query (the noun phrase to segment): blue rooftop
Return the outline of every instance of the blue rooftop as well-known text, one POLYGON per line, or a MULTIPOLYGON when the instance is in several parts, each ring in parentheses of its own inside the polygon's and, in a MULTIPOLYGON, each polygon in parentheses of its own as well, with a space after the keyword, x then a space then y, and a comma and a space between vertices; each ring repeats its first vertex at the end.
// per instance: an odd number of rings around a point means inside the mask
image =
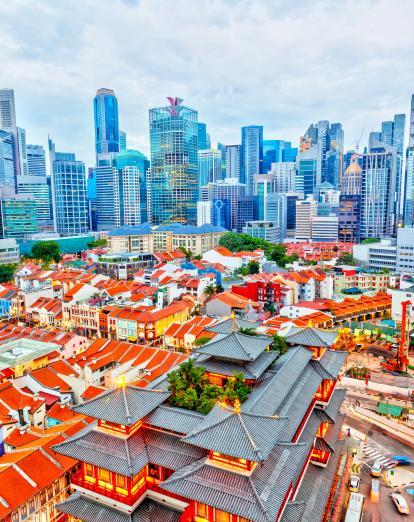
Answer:
POLYGON ((204 234, 209 233, 228 232, 224 227, 206 224, 199 227, 195 226, 188 225, 184 225, 179 223, 171 223, 169 224, 164 224, 157 227, 156 231, 169 231, 182 234, 204 234))
POLYGON ((137 235, 147 235, 152 233, 152 229, 149 223, 145 223, 135 226, 126 225, 114 229, 109 232, 108 236, 114 237, 114 236, 137 235))

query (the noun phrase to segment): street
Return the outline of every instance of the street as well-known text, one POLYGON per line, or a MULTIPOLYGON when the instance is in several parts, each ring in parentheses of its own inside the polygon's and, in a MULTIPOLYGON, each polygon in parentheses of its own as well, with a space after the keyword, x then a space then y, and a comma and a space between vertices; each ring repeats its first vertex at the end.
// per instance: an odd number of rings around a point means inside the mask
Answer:
MULTIPOLYGON (((361 484, 359 492, 365 495, 365 509, 363 518, 363 522, 371 522, 373 513, 378 513, 380 522, 392 522, 400 520, 414 520, 414 496, 406 492, 410 485, 400 489, 393 489, 388 486, 384 479, 384 471, 380 483, 380 495, 378 504, 373 503, 370 497, 371 481, 372 479, 369 466, 373 464, 374 460, 379 460, 383 462, 385 468, 390 467, 390 463, 392 455, 403 455, 408 457, 414 461, 414 449, 407 446, 392 437, 375 426, 360 421, 347 416, 344 422, 344 426, 348 426, 368 436, 367 444, 364 453, 363 464, 361 468, 361 484), (391 492, 400 491, 407 500, 410 510, 409 516, 399 514, 389 496, 391 492)), ((414 466, 405 468, 414 472, 414 466)), ((359 446, 359 441, 355 439, 355 446, 359 446)), ((414 489, 414 484, 410 487, 414 489)))

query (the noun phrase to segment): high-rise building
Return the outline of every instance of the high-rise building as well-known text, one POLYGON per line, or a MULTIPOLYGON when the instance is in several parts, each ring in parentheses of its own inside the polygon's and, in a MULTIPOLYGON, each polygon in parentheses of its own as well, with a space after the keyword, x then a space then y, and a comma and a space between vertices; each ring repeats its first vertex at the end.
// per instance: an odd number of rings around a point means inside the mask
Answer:
POLYGON ((239 223, 238 217, 239 211, 239 202, 245 195, 245 185, 240 183, 236 178, 226 178, 226 179, 215 183, 211 183, 201 188, 201 197, 202 201, 212 201, 212 224, 223 227, 231 231, 237 231, 239 223))
POLYGON ((213 215, 212 211, 213 205, 212 201, 197 201, 197 226, 200 227, 206 224, 212 224, 213 215))
POLYGON ((7 189, 2 189, 0 197, 1 213, 0 211, 1 228, 1 238, 11 238, 22 239, 31 235, 38 231, 36 216, 36 204, 32 196, 16 194, 14 192, 14 187, 7 189))
POLYGON ((181 98, 168 98, 171 105, 150 109, 149 114, 150 131, 151 165, 148 178, 149 205, 150 213, 149 218, 153 225, 169 222, 181 222, 195 225, 197 220, 198 180, 198 160, 197 156, 198 146, 198 115, 197 111, 183 105, 181 98))
POLYGON ((19 153, 18 142, 18 137, 16 119, 14 92, 12 89, 0 89, 0 129, 11 134, 13 143, 14 167, 14 173, 15 179, 20 173, 19 153))
POLYGON ((236 231, 241 234, 247 222, 258 221, 258 200, 257 196, 251 195, 246 195, 239 198, 237 205, 237 220, 236 231))
POLYGON ((246 185, 246 191, 248 195, 253 194, 253 176, 263 172, 263 126, 251 125, 253 126, 246 126, 241 128, 242 142, 242 153, 241 157, 242 161, 241 170, 241 182, 246 185))
POLYGON ((339 199, 338 220, 338 237, 339 241, 346 242, 359 243, 360 239, 360 208, 361 196, 356 194, 355 195, 349 194, 341 194, 339 199))
POLYGON ((372 238, 382 238, 393 235, 395 231, 396 221, 396 213, 395 200, 396 186, 397 156, 395 148, 380 144, 372 149, 363 156, 361 195, 361 239, 372 238))
POLYGON ((338 241, 338 216, 328 215, 330 216, 313 216, 311 219, 311 236, 313 241, 338 241))
POLYGON ((411 98, 410 116, 409 131, 409 147, 414 147, 414 93, 411 98))
POLYGON ((299 240, 308 240, 312 238, 312 218, 317 216, 317 209, 318 205, 316 201, 311 196, 304 200, 296 200, 296 227, 295 238, 299 240))
POLYGON ((409 129, 409 140, 406 152, 405 174, 404 181, 404 204, 403 221, 406 226, 411 227, 414 223, 414 145, 414 93, 411 98, 409 129))
POLYGON ((19 154, 19 160, 20 170, 19 175, 27 175, 28 173, 27 155, 26 144, 26 132, 24 128, 17 127, 18 148, 19 154))
POLYGON ((306 196, 313 195, 316 185, 321 184, 321 172, 320 163, 321 159, 319 145, 315 144, 309 149, 299 153, 297 157, 297 171, 296 192, 303 192, 306 196))
POLYGON ((6 131, 0 130, 0 186, 6 186, 14 189, 15 181, 15 167, 14 144, 14 139, 12 133, 6 131))
POLYGON ((210 148, 210 140, 207 131, 206 123, 198 122, 197 128, 198 140, 198 150, 205 150, 210 148))
POLYGON ((42 145, 33 145, 29 144, 26 146, 27 156, 27 160, 28 174, 31 176, 46 176, 46 160, 45 151, 42 145))
POLYGON ((96 226, 98 231, 111 230, 120 225, 119 178, 119 171, 112 165, 100 165, 94 168, 93 167, 92 180, 88 182, 89 187, 93 183, 95 191, 94 205, 96 210, 96 226))
POLYGON ((383 121, 381 125, 381 142, 387 145, 392 146, 393 144, 393 136, 394 122, 392 121, 383 121))
POLYGON ((100 161, 108 160, 114 153, 119 152, 119 146, 120 142, 119 133, 118 108, 118 102, 113 89, 102 88, 98 90, 94 99, 95 144, 98 165, 100 161))
POLYGON ((119 151, 121 152, 127 149, 127 136, 125 131, 119 130, 119 151))
POLYGON ((77 161, 74 153, 56 152, 54 144, 49 138, 49 147, 51 166, 51 175, 54 225, 55 231, 64 236, 73 236, 83 234, 87 232, 89 228, 87 194, 85 166, 82 161, 77 161))
POLYGON ((199 186, 201 187, 209 183, 213 183, 217 181, 222 179, 222 152, 216 149, 212 149, 200 150, 199 148, 198 153, 199 186))
POLYGON ((351 195, 360 195, 361 193, 362 173, 362 169, 359 163, 359 155, 353 154, 350 160, 350 165, 346 168, 342 177, 340 186, 342 194, 351 195))
POLYGON ((36 217, 39 230, 53 230, 53 222, 51 210, 51 194, 50 185, 46 176, 41 176, 23 175, 17 177, 17 190, 18 194, 24 194, 31 197, 35 201, 36 213, 36 217))
POLYGON ((283 157, 283 152, 291 150, 291 142, 286 141, 282 140, 263 140, 263 158, 262 171, 260 172, 266 173, 270 171, 272 163, 287 161, 283 157))
POLYGON ((237 178, 240 182, 241 170, 241 145, 226 145, 225 148, 225 178, 237 178))

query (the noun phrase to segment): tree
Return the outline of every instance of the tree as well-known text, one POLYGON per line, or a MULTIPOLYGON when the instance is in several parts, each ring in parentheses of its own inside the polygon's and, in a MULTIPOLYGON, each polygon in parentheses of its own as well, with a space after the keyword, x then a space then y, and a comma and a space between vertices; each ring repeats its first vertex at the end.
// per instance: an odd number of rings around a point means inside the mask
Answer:
POLYGON ((212 338, 205 336, 201 336, 203 337, 200 337, 194 341, 194 345, 195 347, 199 347, 204 345, 208 343, 211 339, 212 338))
POLYGON ((380 239, 378 238, 367 238, 363 240, 362 239, 361 244, 365 244, 376 243, 380 241, 380 239))
POLYGON ((258 274, 260 271, 260 266, 259 262, 252 260, 253 261, 249 261, 247 265, 248 274, 258 274))
POLYGON ((204 290, 204 296, 205 294, 207 298, 211 298, 216 292, 216 288, 214 285, 210 284, 209 286, 208 284, 204 290))
POLYGON ((32 248, 32 254, 33 258, 42 260, 47 263, 49 263, 53 261, 58 262, 60 261, 60 249, 59 244, 55 241, 41 241, 34 244, 32 248))
POLYGON ((272 338, 272 342, 269 348, 270 348, 271 351, 275 351, 279 352, 280 355, 283 355, 287 350, 288 349, 286 341, 283 337, 276 334, 274 334, 272 338))
POLYGON ((211 411, 217 401, 221 399, 223 391, 218 385, 207 384, 204 389, 200 396, 196 409, 199 413, 207 414, 211 411))
POLYGON ((232 377, 228 379, 223 391, 222 399, 227 403, 234 405, 235 401, 238 400, 242 403, 247 399, 250 389, 244 382, 244 374, 241 372, 237 372, 232 377))
POLYGON ((183 252, 186 257, 186 261, 191 261, 192 257, 193 259, 193 254, 191 250, 187 250, 185 247, 181 246, 179 246, 178 249, 182 252, 183 252))
POLYGON ((8 282, 12 280, 17 267, 17 264, 1 264, 0 267, 0 283, 4 283, 8 282))
POLYGON ((355 263, 354 259, 351 253, 345 252, 344 252, 337 258, 336 265, 343 265, 341 264, 350 265, 354 265, 355 263))
POLYGON ((242 327, 240 328, 239 329, 239 333, 250 336, 256 336, 257 334, 255 328, 248 327, 244 328, 242 327))
POLYGON ((90 249, 99 248, 103 248, 107 246, 107 240, 103 238, 101 239, 97 239, 93 241, 87 243, 88 248, 90 249))

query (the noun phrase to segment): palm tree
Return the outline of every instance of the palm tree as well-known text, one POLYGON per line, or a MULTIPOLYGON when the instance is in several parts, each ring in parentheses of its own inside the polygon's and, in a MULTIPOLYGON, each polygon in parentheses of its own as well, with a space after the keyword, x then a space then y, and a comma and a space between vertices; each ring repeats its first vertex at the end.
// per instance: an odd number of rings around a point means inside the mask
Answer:
POLYGON ((204 294, 205 294, 207 298, 211 298, 216 292, 216 287, 213 285, 211 284, 207 286, 206 287, 204 290, 204 294))
POLYGON ((272 342, 269 347, 271 351, 277 351, 281 355, 285 353, 286 353, 287 349, 288 349, 287 344, 284 338, 283 337, 276 334, 274 334, 272 340, 273 338, 272 342))

